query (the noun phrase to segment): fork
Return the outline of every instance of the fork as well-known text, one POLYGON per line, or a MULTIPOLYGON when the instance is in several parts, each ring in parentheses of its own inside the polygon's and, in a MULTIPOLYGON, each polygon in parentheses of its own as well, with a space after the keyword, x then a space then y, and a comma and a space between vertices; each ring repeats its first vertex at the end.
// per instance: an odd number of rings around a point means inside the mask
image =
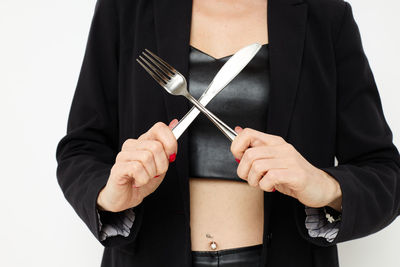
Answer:
POLYGON ((210 119, 222 132, 228 139, 232 142, 237 135, 237 133, 207 109, 200 103, 188 92, 187 87, 187 83, 185 77, 179 72, 159 57, 147 49, 141 53, 143 56, 140 55, 137 61, 153 78, 155 80, 169 93, 176 96, 180 95, 185 97, 198 109, 210 119))

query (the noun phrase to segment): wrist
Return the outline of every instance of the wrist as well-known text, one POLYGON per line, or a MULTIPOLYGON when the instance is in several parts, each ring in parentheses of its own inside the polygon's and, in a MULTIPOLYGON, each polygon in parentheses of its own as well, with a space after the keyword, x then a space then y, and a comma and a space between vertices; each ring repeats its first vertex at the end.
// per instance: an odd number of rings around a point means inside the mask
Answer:
POLYGON ((342 210, 342 201, 341 197, 339 198, 338 198, 333 201, 327 205, 327 206, 332 208, 339 212, 343 211, 342 210))
POLYGON ((104 190, 104 186, 99 193, 97 198, 96 205, 99 210, 106 211, 107 209, 105 208, 106 206, 104 202, 103 192, 104 190))
POLYGON ((340 185, 332 176, 327 173, 323 171, 322 171, 328 180, 330 185, 329 188, 331 193, 328 195, 331 196, 329 200, 328 199, 328 203, 326 206, 330 207, 334 209, 339 212, 343 211, 342 210, 342 193, 340 185))

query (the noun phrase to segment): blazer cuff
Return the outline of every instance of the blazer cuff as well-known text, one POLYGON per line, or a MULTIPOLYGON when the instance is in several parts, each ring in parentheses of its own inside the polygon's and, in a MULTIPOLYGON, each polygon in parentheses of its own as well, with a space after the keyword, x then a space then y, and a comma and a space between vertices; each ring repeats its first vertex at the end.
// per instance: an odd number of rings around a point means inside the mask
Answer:
POLYGON ((333 220, 330 214, 328 214, 324 208, 312 208, 306 206, 305 209, 306 216, 305 223, 305 227, 307 228, 309 236, 313 238, 321 237, 326 239, 326 241, 332 243, 338 234, 341 222, 341 218, 333 220))
POLYGON ((127 210, 117 213, 98 210, 97 203, 98 194, 106 184, 109 174, 109 170, 104 179, 99 179, 98 182, 91 187, 90 200, 91 203, 90 208, 87 212, 90 216, 91 231, 104 247, 118 247, 127 245, 135 241, 137 235, 141 227, 144 209, 144 204, 143 202, 137 206, 127 210), (129 226, 129 232, 127 231, 122 232, 122 229, 117 232, 117 228, 112 228, 113 222, 118 218, 129 226), (132 226, 125 221, 128 219, 123 216, 130 216, 129 218, 135 217, 132 220, 132 226))
POLYGON ((120 235, 124 237, 129 236, 131 229, 135 219, 135 213, 132 208, 119 212, 115 212, 117 213, 107 211, 97 210, 98 219, 99 227, 99 241, 103 241, 107 238, 114 236, 120 235))

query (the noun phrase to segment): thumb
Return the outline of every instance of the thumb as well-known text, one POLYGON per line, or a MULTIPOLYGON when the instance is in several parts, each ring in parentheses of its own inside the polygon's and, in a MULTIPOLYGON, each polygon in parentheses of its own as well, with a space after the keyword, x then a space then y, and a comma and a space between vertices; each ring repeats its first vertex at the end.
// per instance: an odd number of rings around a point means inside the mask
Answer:
POLYGON ((239 126, 236 126, 234 130, 238 133, 240 133, 242 130, 243 132, 243 128, 239 126))
POLYGON ((178 120, 177 119, 173 119, 169 124, 169 128, 171 129, 175 127, 178 123, 178 120))

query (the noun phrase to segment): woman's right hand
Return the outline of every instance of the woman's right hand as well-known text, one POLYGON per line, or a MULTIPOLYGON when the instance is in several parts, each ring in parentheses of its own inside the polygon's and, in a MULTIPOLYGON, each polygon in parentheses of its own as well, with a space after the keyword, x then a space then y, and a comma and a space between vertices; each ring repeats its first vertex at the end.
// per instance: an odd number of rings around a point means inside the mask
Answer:
POLYGON ((174 161, 177 153, 177 141, 171 130, 179 122, 175 118, 168 126, 161 122, 156 123, 147 132, 143 134, 137 139, 127 139, 124 143, 121 150, 116 157, 116 161, 112 168, 106 185, 100 192, 97 199, 97 205, 99 209, 115 212, 119 212, 138 205, 142 202, 144 198, 156 190, 163 180, 169 167, 169 163, 174 161))

